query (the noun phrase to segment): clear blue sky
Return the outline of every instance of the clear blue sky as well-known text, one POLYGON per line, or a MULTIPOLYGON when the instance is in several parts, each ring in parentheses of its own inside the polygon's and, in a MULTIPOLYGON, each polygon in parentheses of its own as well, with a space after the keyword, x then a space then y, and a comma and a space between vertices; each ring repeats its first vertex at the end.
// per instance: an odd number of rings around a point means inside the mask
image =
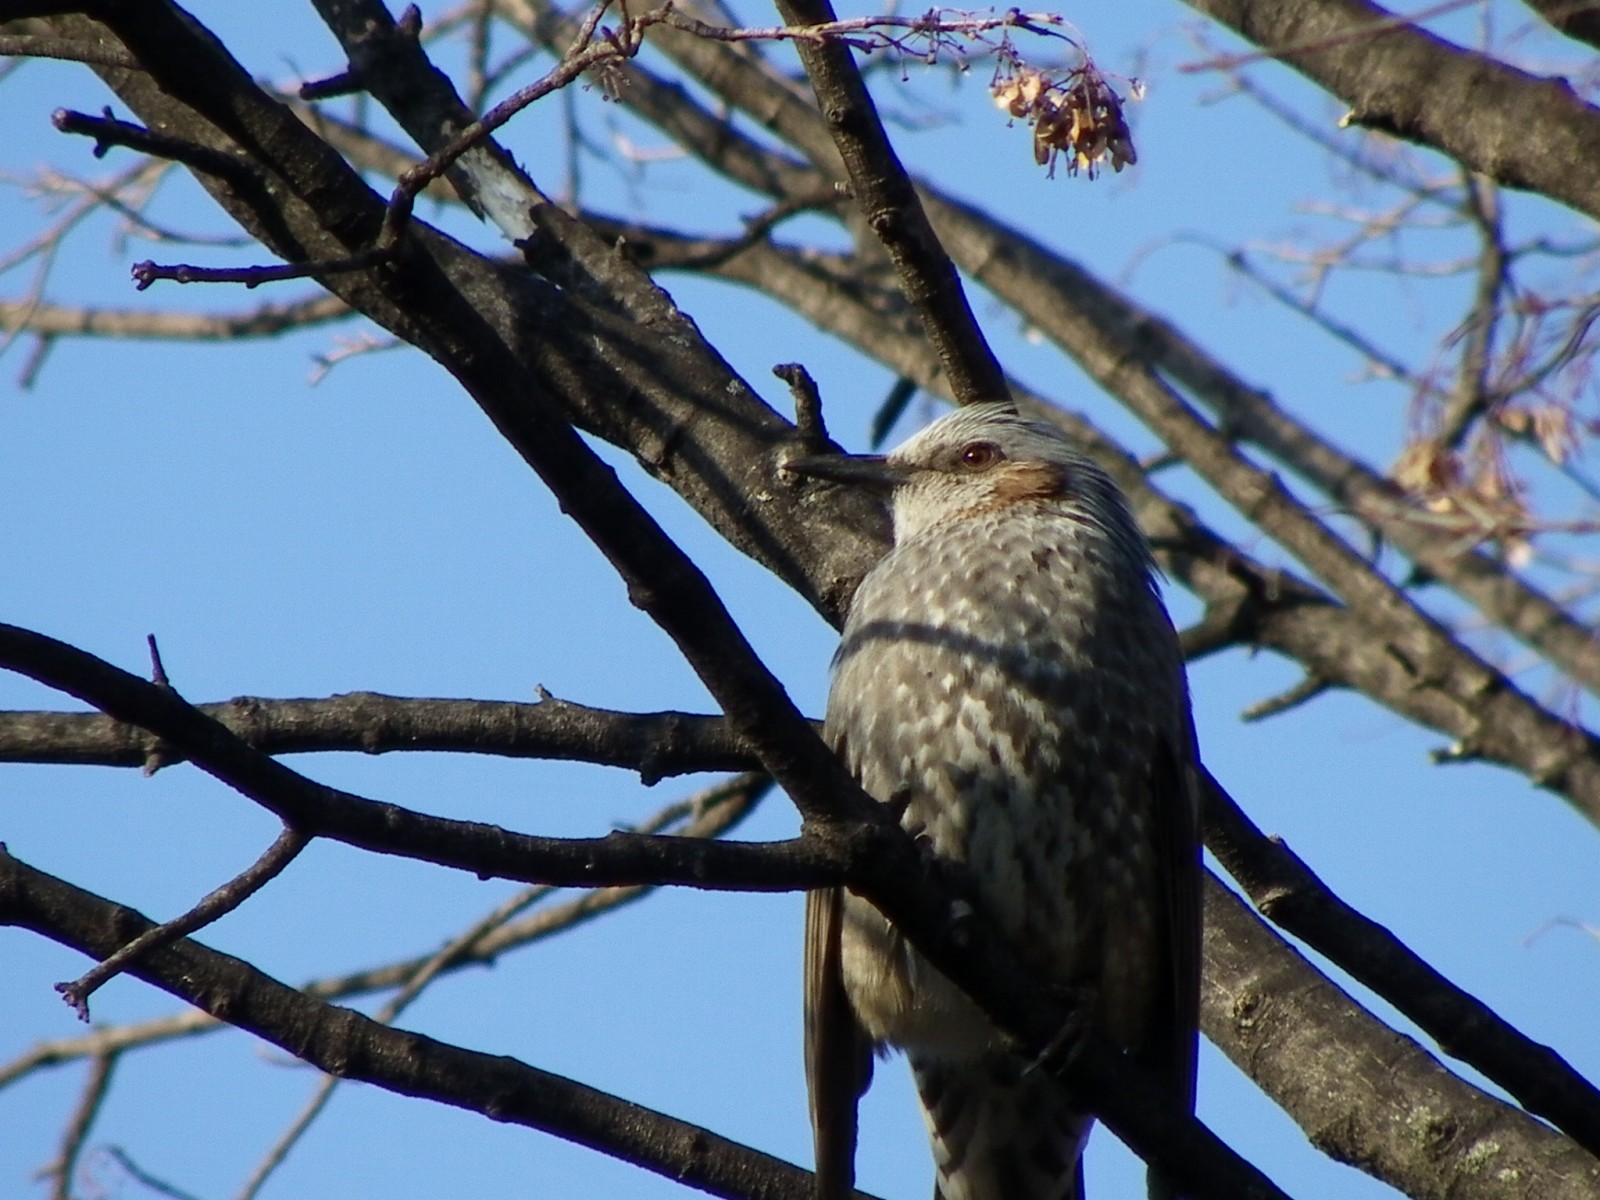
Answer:
MULTIPOLYGON (((444 373, 409 348, 353 358, 312 387, 314 360, 360 330, 355 324, 229 347, 63 341, 30 391, 15 386, 28 346, 11 346, 0 375, 0 615, 143 672, 145 634, 157 634, 174 684, 194 700, 372 691, 531 700, 537 687, 598 707, 711 709, 703 689, 534 479, 444 373)), ((1354 697, 1331 697, 1258 726, 1239 722, 1241 709, 1297 681, 1284 662, 1234 653, 1198 665, 1191 677, 1205 758, 1262 827, 1285 837, 1346 899, 1388 926, 1445 973, 1592 1075, 1600 1073, 1592 1000, 1600 990, 1600 945, 1569 928, 1524 941, 1550 918, 1598 919, 1594 829, 1521 777, 1488 767, 1433 767, 1426 755, 1445 740, 1354 697)), ((1193 237, 1228 246, 1328 228, 1301 206, 1337 197, 1329 164, 1242 100, 1212 101, 1220 80, 1174 70, 1201 56, 1187 36, 1188 9, 1152 1, 1071 10, 1104 69, 1143 75, 1150 95, 1134 112, 1140 165, 1119 178, 1048 181, 987 101, 982 65, 957 89, 940 77, 890 95, 895 108, 931 104, 954 121, 900 140, 907 162, 1127 285, 1260 385, 1378 465, 1392 459, 1407 412, 1400 389, 1350 382, 1357 362, 1270 303, 1239 289, 1193 237)), ((800 899, 671 892, 502 962, 437 984, 404 1018, 405 1026, 573 1076, 798 1162, 809 1157, 799 1042, 800 899)), ((276 833, 272 819, 198 772, 11 767, 0 771, 0 835, 18 857, 163 919, 254 859, 276 833)), ((678 1187, 542 1135, 348 1085, 270 1186, 267 1195, 669 1197, 678 1187)), ((509 888, 319 843, 260 896, 201 937, 289 982, 430 950, 509 894, 509 888)), ((243 1034, 227 1033, 126 1058, 92 1144, 121 1145, 149 1171, 206 1200, 231 1196, 316 1082, 243 1034)), ((648 792, 621 771, 451 756, 300 757, 292 765, 324 781, 423 810, 551 834, 591 834, 643 818, 706 781, 666 781, 648 792)), ((821 384, 835 437, 858 449, 890 379, 761 299, 697 281, 671 278, 666 286, 750 382, 783 408, 771 364, 803 360, 821 384)), ((682 504, 613 455, 663 521, 705 565, 748 634, 806 711, 820 712, 834 634, 815 614, 706 531, 682 504)), ((1322 1157, 1219 1055, 1206 1051, 1201 1115, 1297 1196, 1350 1200, 1391 1193, 1322 1157)), ((6 171, 17 176, 43 164, 95 178, 127 167, 49 129, 53 107, 96 109, 111 100, 83 68, 32 64, 5 82, 6 171)), ((56 302, 235 310, 304 291, 130 287, 128 261, 169 255, 165 246, 110 247, 111 222, 96 217, 63 251, 45 291, 56 302)), ((711 185, 683 161, 630 170, 590 161, 585 178, 596 206, 726 232, 760 204, 711 185)), ((0 1060, 81 1028, 50 988, 87 964, 31 936, 0 929, 0 1060)), ((303 5, 195 5, 255 74, 280 81, 336 70, 337 48, 303 5)), ((82 1077, 77 1064, 0 1091, 0 1195, 33 1195, 82 1077)), ((883 1067, 866 1106, 861 1185, 889 1198, 924 1197, 931 1167, 902 1065, 883 1067)), ((1395 288, 1370 277, 1338 282, 1330 296, 1414 357, 1447 327, 1467 281, 1395 288)), ((1151 451, 1156 446, 1062 358, 977 296, 977 309, 1008 368, 1151 451)), ((504 139, 543 184, 560 182, 554 105, 524 115, 504 139)), ((95 1018, 115 1024, 174 1011, 174 1001, 122 979, 94 997, 95 1018)), ((1138 1166, 1103 1133, 1091 1148, 1090 1196, 1135 1195, 1138 1166)), ((191 185, 178 183, 155 209, 169 223, 218 232, 228 227, 191 185)), ((37 198, 0 189, 7 249, 50 218, 37 198)), ((613 125, 650 147, 661 140, 587 93, 579 105, 597 138, 613 125)), ((742 836, 786 837, 797 825, 786 800, 773 795, 742 836)), ((1330 128, 1339 110, 1279 70, 1261 74, 1330 128)), ((0 706, 67 707, 39 686, 0 675, 0 706)), ((1242 524, 1191 480, 1174 485, 1226 531, 1242 524)), ((1571 213, 1519 198, 1519 219, 1575 229, 1571 213)), ((0 277, 0 297, 25 295, 31 266, 0 277)), ((453 220, 452 229, 493 250, 493 233, 453 220)), ((261 261, 248 248, 208 261, 261 261)), ((1180 623, 1195 606, 1173 594, 1180 623)))

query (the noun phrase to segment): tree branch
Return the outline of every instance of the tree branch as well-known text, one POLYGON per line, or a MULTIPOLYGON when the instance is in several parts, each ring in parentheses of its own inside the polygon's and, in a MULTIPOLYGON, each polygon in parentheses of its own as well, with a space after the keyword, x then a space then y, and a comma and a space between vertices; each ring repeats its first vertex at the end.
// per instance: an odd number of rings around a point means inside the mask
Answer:
POLYGON ((1479 53, 1457 47, 1432 34, 1403 22, 1395 24, 1386 10, 1362 0, 1186 0, 1192 7, 1218 20, 1350 105, 1347 122, 1431 146, 1505 185, 1537 191, 1600 219, 1600 113, 1580 99, 1565 80, 1534 76, 1479 53))
MULTIPOLYGON (((398 697, 357 691, 323 699, 280 699, 249 697, 193 706, 251 747, 267 755, 349 750, 371 754, 411 751, 453 752, 588 762, 635 770, 647 785, 680 773, 749 769, 752 751, 720 717, 673 712, 618 713, 549 697, 535 703, 398 697)), ((150 767, 158 753, 160 766, 183 760, 173 747, 140 727, 99 713, 0 711, 0 762, 150 767)))
POLYGON ((48 1178, 52 1181, 51 1200, 74 1200, 74 1179, 86 1140, 103 1105, 118 1059, 115 1052, 103 1052, 93 1055, 77 1106, 66 1126, 56 1160, 38 1172, 36 1178, 48 1178))
MULTIPOLYGON (((902 288, 948 376, 952 394, 960 404, 1010 399, 1004 374, 982 334, 966 298, 957 271, 933 231, 916 192, 885 133, 872 100, 845 44, 800 42, 796 49, 815 90, 819 107, 838 149, 866 224, 879 239, 896 269, 902 288)), ((819 25, 837 19, 828 0, 778 0, 778 8, 790 24, 819 25)))
POLYGON ((234 340, 249 337, 272 337, 292 329, 308 327, 350 317, 350 309, 335 296, 319 295, 287 304, 268 304, 231 314, 93 308, 22 302, 0 302, 0 329, 31 333, 46 337, 83 336, 183 341, 234 340))
POLYGON ((190 706, 173 691, 143 680, 61 642, 14 626, 0 624, 0 664, 72 695, 121 720, 142 726, 207 772, 308 835, 328 837, 373 852, 395 854, 478 874, 526 882, 580 886, 675 883, 711 889, 797 890, 842 882, 852 839, 841 836, 833 847, 814 837, 769 844, 716 842, 696 838, 654 837, 617 832, 598 839, 543 838, 516 834, 485 824, 434 817, 316 783, 255 750, 223 726, 190 706))
POLYGON ((89 1021, 88 998, 109 980, 128 970, 131 964, 158 948, 214 922, 235 909, 279 874, 306 848, 311 839, 299 830, 286 826, 271 846, 246 870, 205 897, 189 911, 176 918, 153 927, 100 962, 75 981, 56 984, 57 989, 85 1023, 89 1021))
MULTIPOLYGON (((440 970, 440 975, 492 963, 506 953, 579 926, 655 892, 647 885, 586 889, 570 899, 500 925, 460 949, 440 970)), ((114 1056, 124 1051, 212 1032, 227 1027, 204 1013, 194 1011, 121 1026, 103 1026, 83 1037, 47 1040, 38 1044, 8 1064, 0 1065, 0 1089, 38 1070, 84 1057, 114 1056)), ((771 780, 763 774, 740 776, 684 800, 670 804, 637 827, 637 833, 654 833, 672 829, 684 837, 718 838, 738 824, 771 788, 771 780)), ((306 982, 299 990, 322 1000, 336 1000, 404 986, 437 957, 431 952, 400 961, 306 982)), ((544 888, 543 896, 555 895, 555 888, 544 888)))
MULTIPOLYGON (((1312 948, 1389 1002, 1435 1040, 1445 1053, 1472 1067, 1504 1088, 1531 1112, 1556 1124, 1593 1155, 1600 1156, 1600 1092, 1553 1050, 1530 1039, 1419 958, 1390 931, 1346 904, 1284 843, 1263 834, 1208 771, 1204 774, 1206 845, 1268 919, 1312 948)), ((1252 944, 1263 945, 1260 935, 1252 935, 1252 944)))
MULTIPOLYGON (((241 961, 182 938, 133 965, 131 973, 337 1077, 361 1081, 546 1132, 730 1200, 761 1196, 782 1200, 811 1200, 811 1174, 700 1128, 503 1056, 482 1054, 413 1033, 389 1028, 352 1010, 334 1007, 274 980, 241 961)), ((0 849, 0 923, 26 928, 97 958, 153 928, 145 917, 29 867, 0 849)))
POLYGON ((1600 1162, 1554 1131, 1450 1074, 1412 1041, 1386 1028, 1270 931, 1211 875, 1205 893, 1205 965, 1201 1022, 1206 1035, 1298 1122, 1322 1152, 1380 1178, 1416 1200, 1504 1200, 1509 1194, 1544 1200, 1584 1200, 1600 1186, 1600 1162))

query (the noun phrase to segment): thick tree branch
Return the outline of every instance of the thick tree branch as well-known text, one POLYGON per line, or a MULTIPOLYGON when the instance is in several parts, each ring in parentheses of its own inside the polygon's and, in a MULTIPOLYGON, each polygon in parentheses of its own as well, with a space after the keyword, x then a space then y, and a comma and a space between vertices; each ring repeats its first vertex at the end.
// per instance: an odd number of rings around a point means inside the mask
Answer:
POLYGON ((1382 1179, 1417 1200, 1584 1200, 1600 1189, 1600 1162, 1561 1135, 1448 1073, 1414 1042, 1385 1027, 1278 938, 1213 877, 1207 877, 1202 1025, 1208 1037, 1295 1119, 1321 1151, 1382 1179))
MULTIPOLYGON (((1246 891, 1263 915, 1353 976, 1402 1012, 1438 1043, 1441 1049, 1501 1085, 1529 1111, 1559 1126, 1592 1155, 1600 1156, 1600 1093, 1553 1050, 1531 1040, 1420 959, 1390 931, 1347 905, 1286 845, 1263 834, 1208 771, 1205 777, 1206 845, 1246 891)), ((1252 943, 1263 946, 1262 935, 1252 935, 1252 943)))
POLYGON ((1349 122, 1431 146, 1461 161, 1465 166, 1509 186, 1537 191, 1600 219, 1600 112, 1580 99, 1565 80, 1534 76, 1394 19, 1389 11, 1363 0, 1186 0, 1191 6, 1221 22, 1350 105, 1349 122))
MULTIPOLYGON (((78 62, 122 69, 137 69, 138 64, 130 55, 86 45, 70 39, 18 32, 0 33, 0 57, 36 57, 78 62)), ((20 28, 25 26, 26 22, 15 22, 12 27, 20 28)))
POLYGON ((250 747, 225 727, 191 707, 173 691, 145 681, 59 641, 9 625, 0 625, 0 664, 63 691, 122 721, 142 726, 207 772, 309 835, 329 837, 372 852, 396 854, 478 874, 526 882, 580 886, 675 883, 716 889, 795 890, 840 882, 844 876, 848 837, 830 848, 814 837, 770 845, 614 833, 599 839, 538 838, 483 824, 433 817, 319 784, 250 747))
MULTIPOLYGON (((131 968, 139 978, 340 1078, 361 1081, 550 1133, 730 1200, 771 1197, 775 1200, 811 1200, 811 1174, 708 1131, 503 1056, 484 1055, 411 1032, 389 1028, 349 1009, 334 1007, 278 982, 241 961, 184 938, 155 952, 131 968)), ((153 927, 143 916, 27 866, 0 849, 0 923, 26 928, 95 957, 103 957, 153 927)))
MULTIPOLYGON (((584 890, 569 899, 499 925, 460 949, 438 972, 443 976, 473 966, 492 965, 500 956, 556 934, 566 932, 653 893, 655 888, 635 885, 584 890)), ((84 1057, 114 1057, 123 1051, 213 1032, 227 1027, 204 1012, 192 1011, 149 1021, 103 1026, 82 1037, 45 1040, 0 1068, 0 1090, 34 1072, 84 1057)), ((639 826, 635 832, 654 833, 671 830, 684 837, 718 838, 737 825, 771 788, 771 781, 763 774, 741 776, 662 809, 639 826)), ((299 990, 322 1000, 336 1000, 402 987, 437 958, 436 951, 394 962, 306 982, 299 990)))
MULTIPOLYGON (((1210 480, 1221 492, 1327 577, 1362 612, 1369 610, 1394 625, 1385 644, 1361 654, 1367 688, 1408 715, 1451 733, 1458 741, 1450 756, 1465 759, 1481 757, 1514 765, 1539 783, 1566 796, 1592 820, 1600 821, 1600 745, 1583 730, 1554 716, 1512 687, 1508 680, 1450 637, 1267 475, 1245 463, 1222 436, 1201 422, 1146 364, 1145 322, 1125 320, 1139 311, 1080 269, 1021 234, 928 191, 928 209, 957 262, 1053 337, 1210 480)), ((1545 600, 1502 571, 1496 579, 1461 567, 1449 575, 1472 583, 1473 599, 1555 653, 1566 667, 1589 674, 1598 669, 1592 639, 1545 600)), ((811 153, 821 132, 818 114, 777 86, 761 87, 761 68, 743 61, 726 62, 726 47, 671 45, 669 51, 736 107, 782 113, 781 127, 811 153)), ((649 120, 690 103, 682 93, 651 85, 647 74, 634 66, 626 95, 649 120)), ((738 144, 738 134, 727 130, 721 143, 689 146, 720 170, 726 146, 738 144)), ((1325 671, 1313 636, 1304 647, 1308 670, 1325 677, 1349 676, 1349 665, 1325 671)), ((732 152, 732 160, 744 165, 759 151, 750 143, 732 152)), ((1439 557, 1444 548, 1430 543, 1427 553, 1439 557)), ((548 21, 538 27, 551 37, 548 21)))
MULTIPOLYGON (((647 784, 684 772, 743 770, 751 766, 751 749, 721 718, 675 712, 617 713, 549 697, 536 703, 398 697, 360 691, 322 699, 241 698, 194 707, 261 753, 272 755, 341 750, 377 754, 405 751, 453 752, 588 762, 635 770, 647 784)), ((174 747, 143 729, 99 713, 0 711, 0 761, 144 767, 183 760, 174 747)))

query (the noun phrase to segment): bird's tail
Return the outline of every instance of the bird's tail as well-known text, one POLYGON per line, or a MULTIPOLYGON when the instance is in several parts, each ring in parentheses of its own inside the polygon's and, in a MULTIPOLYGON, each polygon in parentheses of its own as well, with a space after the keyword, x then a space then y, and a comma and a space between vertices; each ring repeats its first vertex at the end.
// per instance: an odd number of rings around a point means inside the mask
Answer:
POLYGON ((1005 1055, 957 1061, 912 1056, 911 1063, 933 1147, 937 1170, 936 1200, 1082 1200, 1079 1160, 1093 1119, 1071 1105, 1063 1089, 1044 1072, 1025 1073, 1022 1061, 1005 1055))

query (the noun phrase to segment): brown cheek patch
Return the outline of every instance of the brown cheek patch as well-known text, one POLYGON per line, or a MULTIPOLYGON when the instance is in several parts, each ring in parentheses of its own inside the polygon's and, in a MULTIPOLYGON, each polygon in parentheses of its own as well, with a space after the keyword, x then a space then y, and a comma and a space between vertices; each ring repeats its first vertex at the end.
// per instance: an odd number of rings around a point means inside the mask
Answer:
POLYGON ((1038 462, 1006 464, 997 471, 994 492, 997 499, 1003 503, 1053 498, 1066 494, 1067 477, 1064 469, 1054 464, 1038 462))

